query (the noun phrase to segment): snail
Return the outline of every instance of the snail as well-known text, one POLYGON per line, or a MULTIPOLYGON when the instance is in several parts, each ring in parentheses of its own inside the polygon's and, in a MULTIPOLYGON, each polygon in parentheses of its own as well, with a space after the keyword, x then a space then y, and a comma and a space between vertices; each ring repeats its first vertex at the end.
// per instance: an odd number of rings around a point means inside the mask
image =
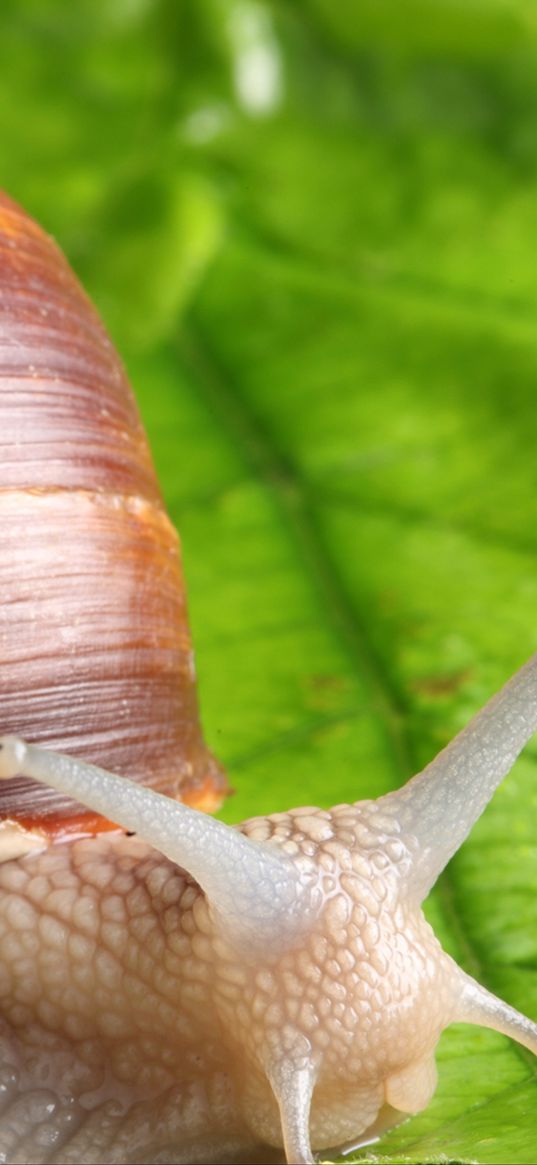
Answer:
MULTIPOLYGON (((49 679, 38 670, 37 703, 22 680, 22 659, 52 655, 51 639, 40 653, 40 591, 28 578, 15 603, 31 624, 21 646, 2 633, 4 699, 0 727, 1 856, 0 881, 0 1157, 10 1163, 281 1161, 302 1165, 329 1147, 365 1143, 394 1122, 427 1106, 436 1085, 435 1046, 444 1027, 459 1020, 495 1028, 537 1053, 537 1025, 470 978, 442 949, 421 910, 421 903, 537 727, 537 656, 532 657, 439 756, 402 788, 378 798, 324 809, 305 807, 229 826, 199 810, 224 795, 224 778, 201 742, 188 634, 183 628, 181 650, 171 646, 165 628, 185 616, 176 545, 163 511, 134 406, 101 326, 55 246, 6 198, 0 203, 3 367, 18 360, 12 392, 45 397, 43 441, 51 443, 53 422, 61 431, 44 482, 31 488, 22 525, 28 527, 32 506, 59 505, 54 544, 60 544, 66 492, 75 489, 82 516, 72 521, 81 539, 95 510, 114 523, 110 538, 124 546, 125 570, 132 570, 133 543, 144 536, 141 516, 165 535, 158 569, 167 587, 169 559, 181 599, 168 598, 163 627, 144 641, 138 583, 129 576, 137 652, 163 654, 166 680, 177 666, 182 677, 150 740, 140 709, 140 675, 135 666, 132 690, 123 687, 105 658, 109 626, 96 643, 93 608, 76 608, 63 586, 69 564, 60 554, 52 592, 63 604, 65 625, 57 615, 51 634, 72 647, 59 683, 72 686, 63 729, 49 679), (98 435, 79 437, 78 420, 63 413, 65 383, 79 387, 79 408, 101 422, 111 418, 120 442, 120 480, 109 497, 111 452, 98 435), (99 732, 105 700, 83 712, 92 689, 78 631, 89 620, 91 643, 117 706, 99 732), (128 405, 94 403, 89 376, 127 393, 128 405), (137 745, 131 760, 124 753, 124 725, 133 718, 137 745), (74 449, 74 465, 59 483, 49 476, 74 449), (175 750, 185 796, 167 781, 175 750), (154 753, 158 776, 135 782, 154 753), (132 462, 135 445, 142 458, 143 495, 132 462), (116 717, 121 746, 116 774, 114 768, 116 717), (49 381, 60 393, 57 406, 47 397, 49 381), (168 728, 164 715, 179 717, 179 730, 168 728), (127 521, 127 534, 120 533, 116 515, 127 521), (127 431, 123 409, 136 419, 127 431)), ((14 456, 2 502, 2 536, 9 538, 2 563, 15 574, 43 517, 30 535, 20 524, 10 543, 10 495, 28 486, 14 456)), ((84 578, 84 588, 95 588, 107 562, 107 546, 97 545, 94 574, 84 578)))

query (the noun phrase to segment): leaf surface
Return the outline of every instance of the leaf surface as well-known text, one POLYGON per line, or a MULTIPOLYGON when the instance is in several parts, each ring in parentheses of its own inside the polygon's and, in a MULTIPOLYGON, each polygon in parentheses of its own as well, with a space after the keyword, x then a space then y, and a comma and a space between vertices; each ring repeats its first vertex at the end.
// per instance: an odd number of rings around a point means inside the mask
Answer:
MULTIPOLYGON (((223 0, 61 4, 58 0, 6 0, 0 54, 0 122, 5 184, 60 240, 99 305, 127 362, 144 414, 168 504, 181 530, 206 732, 238 791, 223 811, 228 821, 301 803, 323 805, 379 794, 400 784, 430 759, 537 646, 537 264, 537 51, 534 7, 527 0, 410 1, 303 0, 294 4, 223 0)), ((431 895, 427 911, 446 947, 470 972, 522 1010, 537 1017, 537 764, 533 743, 431 895)), ((430 1108, 360 1155, 375 1161, 537 1162, 536 1061, 498 1035, 462 1026, 446 1032, 439 1049, 440 1084, 430 1108)))

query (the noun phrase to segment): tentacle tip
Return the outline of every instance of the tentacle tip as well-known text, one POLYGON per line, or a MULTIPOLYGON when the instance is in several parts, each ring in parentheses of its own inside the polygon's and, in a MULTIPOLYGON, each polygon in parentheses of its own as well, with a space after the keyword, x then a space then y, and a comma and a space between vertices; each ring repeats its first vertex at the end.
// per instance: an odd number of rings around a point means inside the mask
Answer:
POLYGON ((23 741, 14 736, 5 736, 0 738, 0 779, 9 779, 15 776, 23 770, 26 757, 27 747, 23 741))

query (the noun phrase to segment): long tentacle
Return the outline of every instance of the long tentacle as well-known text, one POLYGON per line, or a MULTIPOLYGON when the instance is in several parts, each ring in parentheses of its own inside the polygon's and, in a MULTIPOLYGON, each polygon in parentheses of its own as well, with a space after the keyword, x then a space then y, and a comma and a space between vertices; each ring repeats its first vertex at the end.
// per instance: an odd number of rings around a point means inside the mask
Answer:
POLYGON ((18 774, 33 778, 65 793, 133 832, 189 872, 204 890, 225 934, 246 950, 285 947, 287 941, 296 941, 297 933, 310 922, 314 911, 314 891, 311 883, 284 854, 247 838, 234 828, 151 790, 98 768, 66 756, 29 745, 13 737, 2 737, 0 741, 0 779, 7 779, 18 774))
POLYGON ((537 653, 510 680, 431 763, 402 788, 381 798, 379 802, 396 814, 404 834, 413 836, 418 842, 410 881, 420 897, 424 898, 449 860, 459 847, 526 743, 537 730, 537 653))

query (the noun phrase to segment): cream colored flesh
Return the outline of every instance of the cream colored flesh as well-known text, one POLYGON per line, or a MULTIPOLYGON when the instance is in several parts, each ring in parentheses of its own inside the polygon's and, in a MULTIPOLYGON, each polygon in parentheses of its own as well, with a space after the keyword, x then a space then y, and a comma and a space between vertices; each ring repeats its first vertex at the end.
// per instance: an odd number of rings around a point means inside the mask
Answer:
POLYGON ((253 1141, 238 1113, 234 1082, 228 1071, 227 1051, 212 1001, 211 962, 195 956, 195 946, 204 942, 196 920, 207 910, 197 887, 160 855, 134 839, 115 835, 54 846, 42 853, 0 865, 0 986, 3 1017, 1 1071, 7 1086, 0 1099, 0 1151, 9 1162, 59 1162, 194 1160, 215 1135, 224 1147, 253 1141))
MULTIPOLYGON (((293 1065, 301 1057, 318 1072, 311 1117, 312 1142, 319 1148, 358 1139, 376 1119, 389 1088, 390 1073, 398 1080, 403 1063, 427 1061, 442 1026, 449 1019, 449 960, 432 967, 431 950, 440 951, 427 925, 419 918, 412 922, 401 907, 392 921, 391 900, 383 890, 356 913, 350 944, 343 941, 357 891, 351 870, 344 877, 348 893, 333 895, 322 926, 305 943, 276 960, 244 961, 224 940, 214 937, 206 901, 196 885, 167 860, 141 842, 118 834, 58 845, 0 866, 0 923, 2 1027, 2 1073, 7 1087, 0 1100, 0 1149, 8 1162, 122 1162, 239 1160, 241 1151, 251 1161, 255 1145, 283 1143, 278 1108, 266 1075, 266 1063, 288 1055, 293 1065), (377 937, 387 924, 392 957, 377 937), (403 1019, 411 1005, 416 1014, 410 1033, 403 1019), (415 1020, 426 1013, 425 1028, 415 1020)), ((397 1099, 404 1113, 425 1103, 419 1087, 416 1102, 399 1088, 397 1099)), ((307 834, 297 827, 295 844, 307 844, 307 834)), ((327 871, 335 866, 337 843, 332 857, 324 855, 327 871)), ((276 825, 287 829, 298 817, 276 825)))
POLYGON ((253 1143, 283 1149, 288 1163, 308 1165, 315 1150, 368 1138, 396 1112, 412 1113, 427 1105, 435 1085, 434 1050, 443 1027, 457 1019, 496 1028, 537 1053, 537 1025, 475 983, 443 952, 421 912, 420 903, 537 726, 537 657, 533 657, 437 759, 402 789, 376 800, 327 809, 307 808, 253 820, 234 829, 110 773, 4 736, 0 741, 0 779, 20 774, 44 782, 140 835, 137 841, 120 834, 62 844, 0 864, 0 1003, 4 1089, 0 1094, 0 1159, 7 1163, 230 1161, 253 1157, 253 1143))

